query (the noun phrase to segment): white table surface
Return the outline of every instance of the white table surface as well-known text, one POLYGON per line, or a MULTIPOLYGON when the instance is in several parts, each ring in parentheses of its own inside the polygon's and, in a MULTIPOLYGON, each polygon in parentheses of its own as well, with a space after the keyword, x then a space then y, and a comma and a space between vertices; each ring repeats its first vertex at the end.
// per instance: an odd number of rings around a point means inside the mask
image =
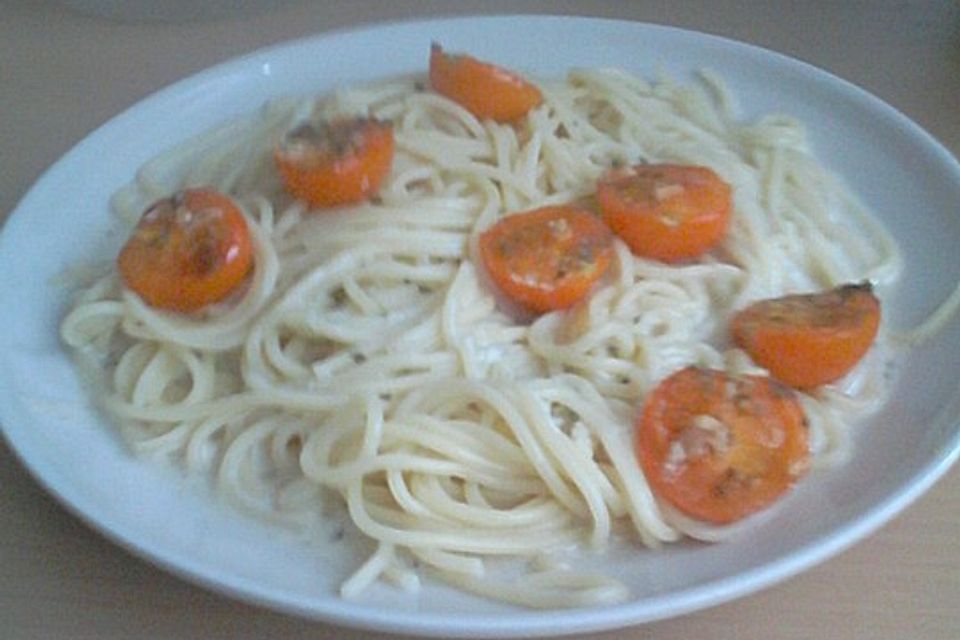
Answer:
MULTIPOLYGON (((183 23, 120 23, 77 13, 51 0, 0 0, 0 213, 4 218, 44 169, 99 124, 156 89, 210 65, 261 46, 345 26, 400 18, 471 13, 560 13, 613 17, 665 24, 726 36, 776 50, 822 67, 871 91, 916 121, 956 155, 960 155, 960 5, 955 1, 695 1, 691 0, 603 1, 328 1, 286 0, 267 12, 244 11, 240 16, 183 23)), ((395 636, 351 630, 290 617, 241 603, 181 581, 109 543, 49 498, 0 441, 0 638, 57 640, 172 639, 382 639, 395 636)), ((760 593, 681 618, 599 634, 604 639, 723 638, 777 640, 819 638, 847 639, 960 638, 960 470, 954 468, 928 494, 873 536, 818 567, 760 593)))

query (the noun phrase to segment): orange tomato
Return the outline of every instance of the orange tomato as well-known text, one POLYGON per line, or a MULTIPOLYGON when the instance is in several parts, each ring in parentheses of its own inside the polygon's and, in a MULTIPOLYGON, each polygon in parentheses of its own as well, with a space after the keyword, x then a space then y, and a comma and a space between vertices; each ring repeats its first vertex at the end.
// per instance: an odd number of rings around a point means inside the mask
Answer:
POLYGON ((624 240, 635 254, 667 262, 674 262, 695 258, 709 250, 723 238, 729 225, 732 207, 731 187, 707 167, 666 164, 651 164, 614 169, 602 176, 597 185, 597 199, 603 218, 611 229, 624 240))
POLYGON ((766 376, 733 376, 721 371, 692 367, 687 367, 666 378, 650 394, 637 424, 636 448, 639 462, 655 494, 682 513, 697 520, 720 525, 732 523, 768 507, 781 497, 809 467, 808 431, 803 411, 791 390, 766 376))
POLYGON ((302 125, 288 133, 274 151, 275 163, 287 191, 314 207, 328 207, 361 202, 377 192, 391 169, 394 155, 394 140, 392 126, 388 123, 366 118, 333 120, 316 126, 302 125))
POLYGON ((246 220, 236 204, 228 197, 211 188, 186 189, 147 208, 133 233, 118 255, 117 266, 123 283, 150 305, 158 308, 188 313, 224 299, 240 287, 251 269, 253 262, 253 248, 246 220))
POLYGON ((490 119, 500 122, 511 122, 520 118, 543 101, 539 88, 514 73, 498 66, 480 61, 468 55, 456 55, 444 53, 440 45, 435 43, 431 47, 429 67, 429 77, 432 88, 438 93, 458 103, 480 119, 490 119))
POLYGON ((787 296, 757 302, 735 314, 732 325, 734 341, 747 351, 752 359, 784 383, 799 388, 811 388, 834 381, 847 374, 868 351, 878 332, 881 315, 880 304, 868 283, 841 286, 825 292, 787 296))
POLYGON ((524 308, 539 313, 569 307, 585 296, 609 267, 613 257, 612 236, 602 221, 588 211, 571 206, 548 206, 503 218, 483 233, 479 240, 479 253, 484 266, 491 279, 506 296, 524 308))

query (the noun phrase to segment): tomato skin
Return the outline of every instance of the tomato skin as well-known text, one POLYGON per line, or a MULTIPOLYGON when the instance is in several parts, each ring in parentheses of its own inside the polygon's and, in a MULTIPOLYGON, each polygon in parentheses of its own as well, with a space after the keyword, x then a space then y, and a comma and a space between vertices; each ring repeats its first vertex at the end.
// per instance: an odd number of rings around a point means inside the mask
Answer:
POLYGON ((597 186, 597 199, 604 219, 610 228, 623 239, 636 255, 673 263, 698 257, 716 245, 723 237, 728 229, 732 211, 732 191, 729 185, 709 168, 689 165, 659 164, 643 164, 630 167, 613 169, 599 179, 597 186))
POLYGON ((223 300, 240 287, 253 266, 253 247, 247 222, 237 205, 227 196, 209 188, 195 188, 182 191, 169 198, 162 199, 147 208, 133 233, 118 255, 117 266, 122 282, 152 307, 186 313, 195 312, 209 304, 223 300))
POLYGON ((503 218, 484 232, 479 238, 479 254, 487 273, 498 289, 514 302, 532 312, 541 313, 571 306, 584 297, 607 270, 613 258, 612 236, 604 224, 592 213, 571 205, 557 205, 514 214, 503 218))
POLYGON ((392 126, 388 123, 366 118, 336 120, 316 126, 304 125, 291 131, 274 150, 275 164, 287 191, 292 195, 305 201, 312 207, 329 207, 359 203, 377 193, 392 168, 395 145, 392 126))
POLYGON ((490 119, 503 123, 517 121, 542 102, 542 94, 536 86, 508 70, 466 55, 446 54, 438 43, 431 46, 429 69, 430 84, 436 92, 458 103, 480 119, 490 119))
POLYGON ((737 313, 732 321, 732 332, 735 342, 750 354, 752 359, 784 383, 797 388, 806 389, 833 382, 847 374, 865 355, 875 340, 881 320, 880 303, 873 293, 871 285, 865 283, 844 285, 824 292, 792 295, 757 302, 737 313))
POLYGON ((688 366, 667 377, 649 395, 637 424, 636 448, 639 461, 655 495, 689 517, 716 525, 730 524, 767 508, 782 496, 809 467, 808 429, 802 408, 789 388, 766 376, 734 376, 721 371, 688 366))

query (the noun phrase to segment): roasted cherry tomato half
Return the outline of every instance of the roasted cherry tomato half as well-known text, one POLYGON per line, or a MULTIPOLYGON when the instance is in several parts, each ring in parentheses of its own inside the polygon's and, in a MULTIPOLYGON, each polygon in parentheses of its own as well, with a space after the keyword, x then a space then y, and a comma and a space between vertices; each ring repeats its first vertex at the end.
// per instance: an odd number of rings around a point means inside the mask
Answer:
POLYGON ((430 84, 436 92, 458 103, 480 119, 490 119, 500 122, 511 122, 521 118, 542 102, 542 94, 537 87, 509 70, 477 59, 468 55, 449 54, 444 52, 439 44, 434 43, 431 48, 429 68, 430 84))
POLYGON ((528 310, 539 313, 569 307, 584 297, 609 267, 613 257, 612 235, 602 221, 586 210, 567 205, 546 207, 510 215, 500 220, 481 235, 479 242, 479 253, 486 271, 498 289, 514 302, 528 310))
POLYGON ((208 188, 187 189, 148 207, 117 259, 118 270, 124 284, 152 307, 188 313, 228 297, 243 284, 253 265, 253 248, 247 222, 237 205, 228 196, 208 188))
POLYGON ((808 430, 803 410, 790 388, 766 376, 733 376, 721 371, 688 366, 666 378, 649 395, 637 424, 636 448, 640 464, 655 494, 682 513, 696 520, 719 525, 732 523, 768 507, 784 494, 809 467, 808 430))
POLYGON ((871 284, 866 283, 845 285, 824 292, 790 295, 756 302, 737 313, 733 319, 732 331, 735 342, 748 352, 753 360, 783 382, 796 388, 810 388, 832 382, 847 374, 865 355, 874 341, 879 329, 881 314, 880 302, 873 293, 871 284))
POLYGON ((305 201, 312 207, 328 207, 359 203, 375 194, 380 188, 391 170, 395 148, 392 124, 373 119, 357 118, 302 125, 289 132, 275 149, 274 157, 277 168, 287 191, 294 196, 305 201))
POLYGON ((597 185, 597 199, 603 218, 611 229, 622 238, 636 255, 671 263, 696 258, 714 247, 724 236, 728 228, 732 209, 732 189, 716 173, 706 167, 668 164, 650 164, 614 169, 602 176, 597 185))

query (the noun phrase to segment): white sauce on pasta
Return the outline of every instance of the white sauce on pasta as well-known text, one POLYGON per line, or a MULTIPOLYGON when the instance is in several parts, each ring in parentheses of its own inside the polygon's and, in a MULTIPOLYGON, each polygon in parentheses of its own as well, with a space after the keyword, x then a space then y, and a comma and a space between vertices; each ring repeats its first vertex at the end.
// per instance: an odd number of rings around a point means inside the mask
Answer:
MULTIPOLYGON (((756 369, 726 338, 730 314, 753 300, 870 279, 882 299, 902 268, 893 239, 815 158, 800 123, 780 114, 743 125, 734 118, 731 96, 711 74, 688 86, 664 78, 653 84, 617 69, 575 70, 563 81, 540 83, 546 101, 515 127, 478 121, 462 108, 406 79, 342 91, 320 100, 287 98, 149 161, 113 204, 131 227, 147 204, 186 186, 210 185, 233 196, 245 211, 255 237, 256 271, 243 293, 194 319, 152 310, 120 285, 114 269, 81 293, 62 326, 63 339, 84 359, 106 373, 102 399, 136 452, 177 458, 190 473, 210 473, 225 496, 256 515, 287 522, 321 514, 324 501, 342 501, 355 527, 376 543, 376 550, 341 587, 344 596, 356 596, 377 579, 416 589, 421 571, 469 591, 527 606, 560 607, 616 602, 629 596, 623 584, 550 560, 552 550, 605 547, 615 535, 652 548, 686 535, 721 540, 727 532, 688 521, 659 507, 632 453, 632 422, 648 390, 670 373, 690 363, 742 373, 756 369), (696 263, 673 267, 636 257, 617 241, 615 267, 588 301, 571 310, 520 320, 502 309, 474 260, 476 235, 508 213, 587 196, 609 166, 643 161, 706 164, 734 187, 733 225, 721 247, 696 263), (346 209, 312 213, 283 194, 272 164, 272 144, 304 119, 365 115, 393 121, 397 147, 393 172, 376 200, 346 209), (500 557, 519 559, 524 575, 507 583, 488 578, 487 564, 500 557)), ((815 467, 840 462, 848 455, 850 424, 884 402, 887 332, 882 330, 877 348, 843 383, 801 397, 811 423, 815 467)))

